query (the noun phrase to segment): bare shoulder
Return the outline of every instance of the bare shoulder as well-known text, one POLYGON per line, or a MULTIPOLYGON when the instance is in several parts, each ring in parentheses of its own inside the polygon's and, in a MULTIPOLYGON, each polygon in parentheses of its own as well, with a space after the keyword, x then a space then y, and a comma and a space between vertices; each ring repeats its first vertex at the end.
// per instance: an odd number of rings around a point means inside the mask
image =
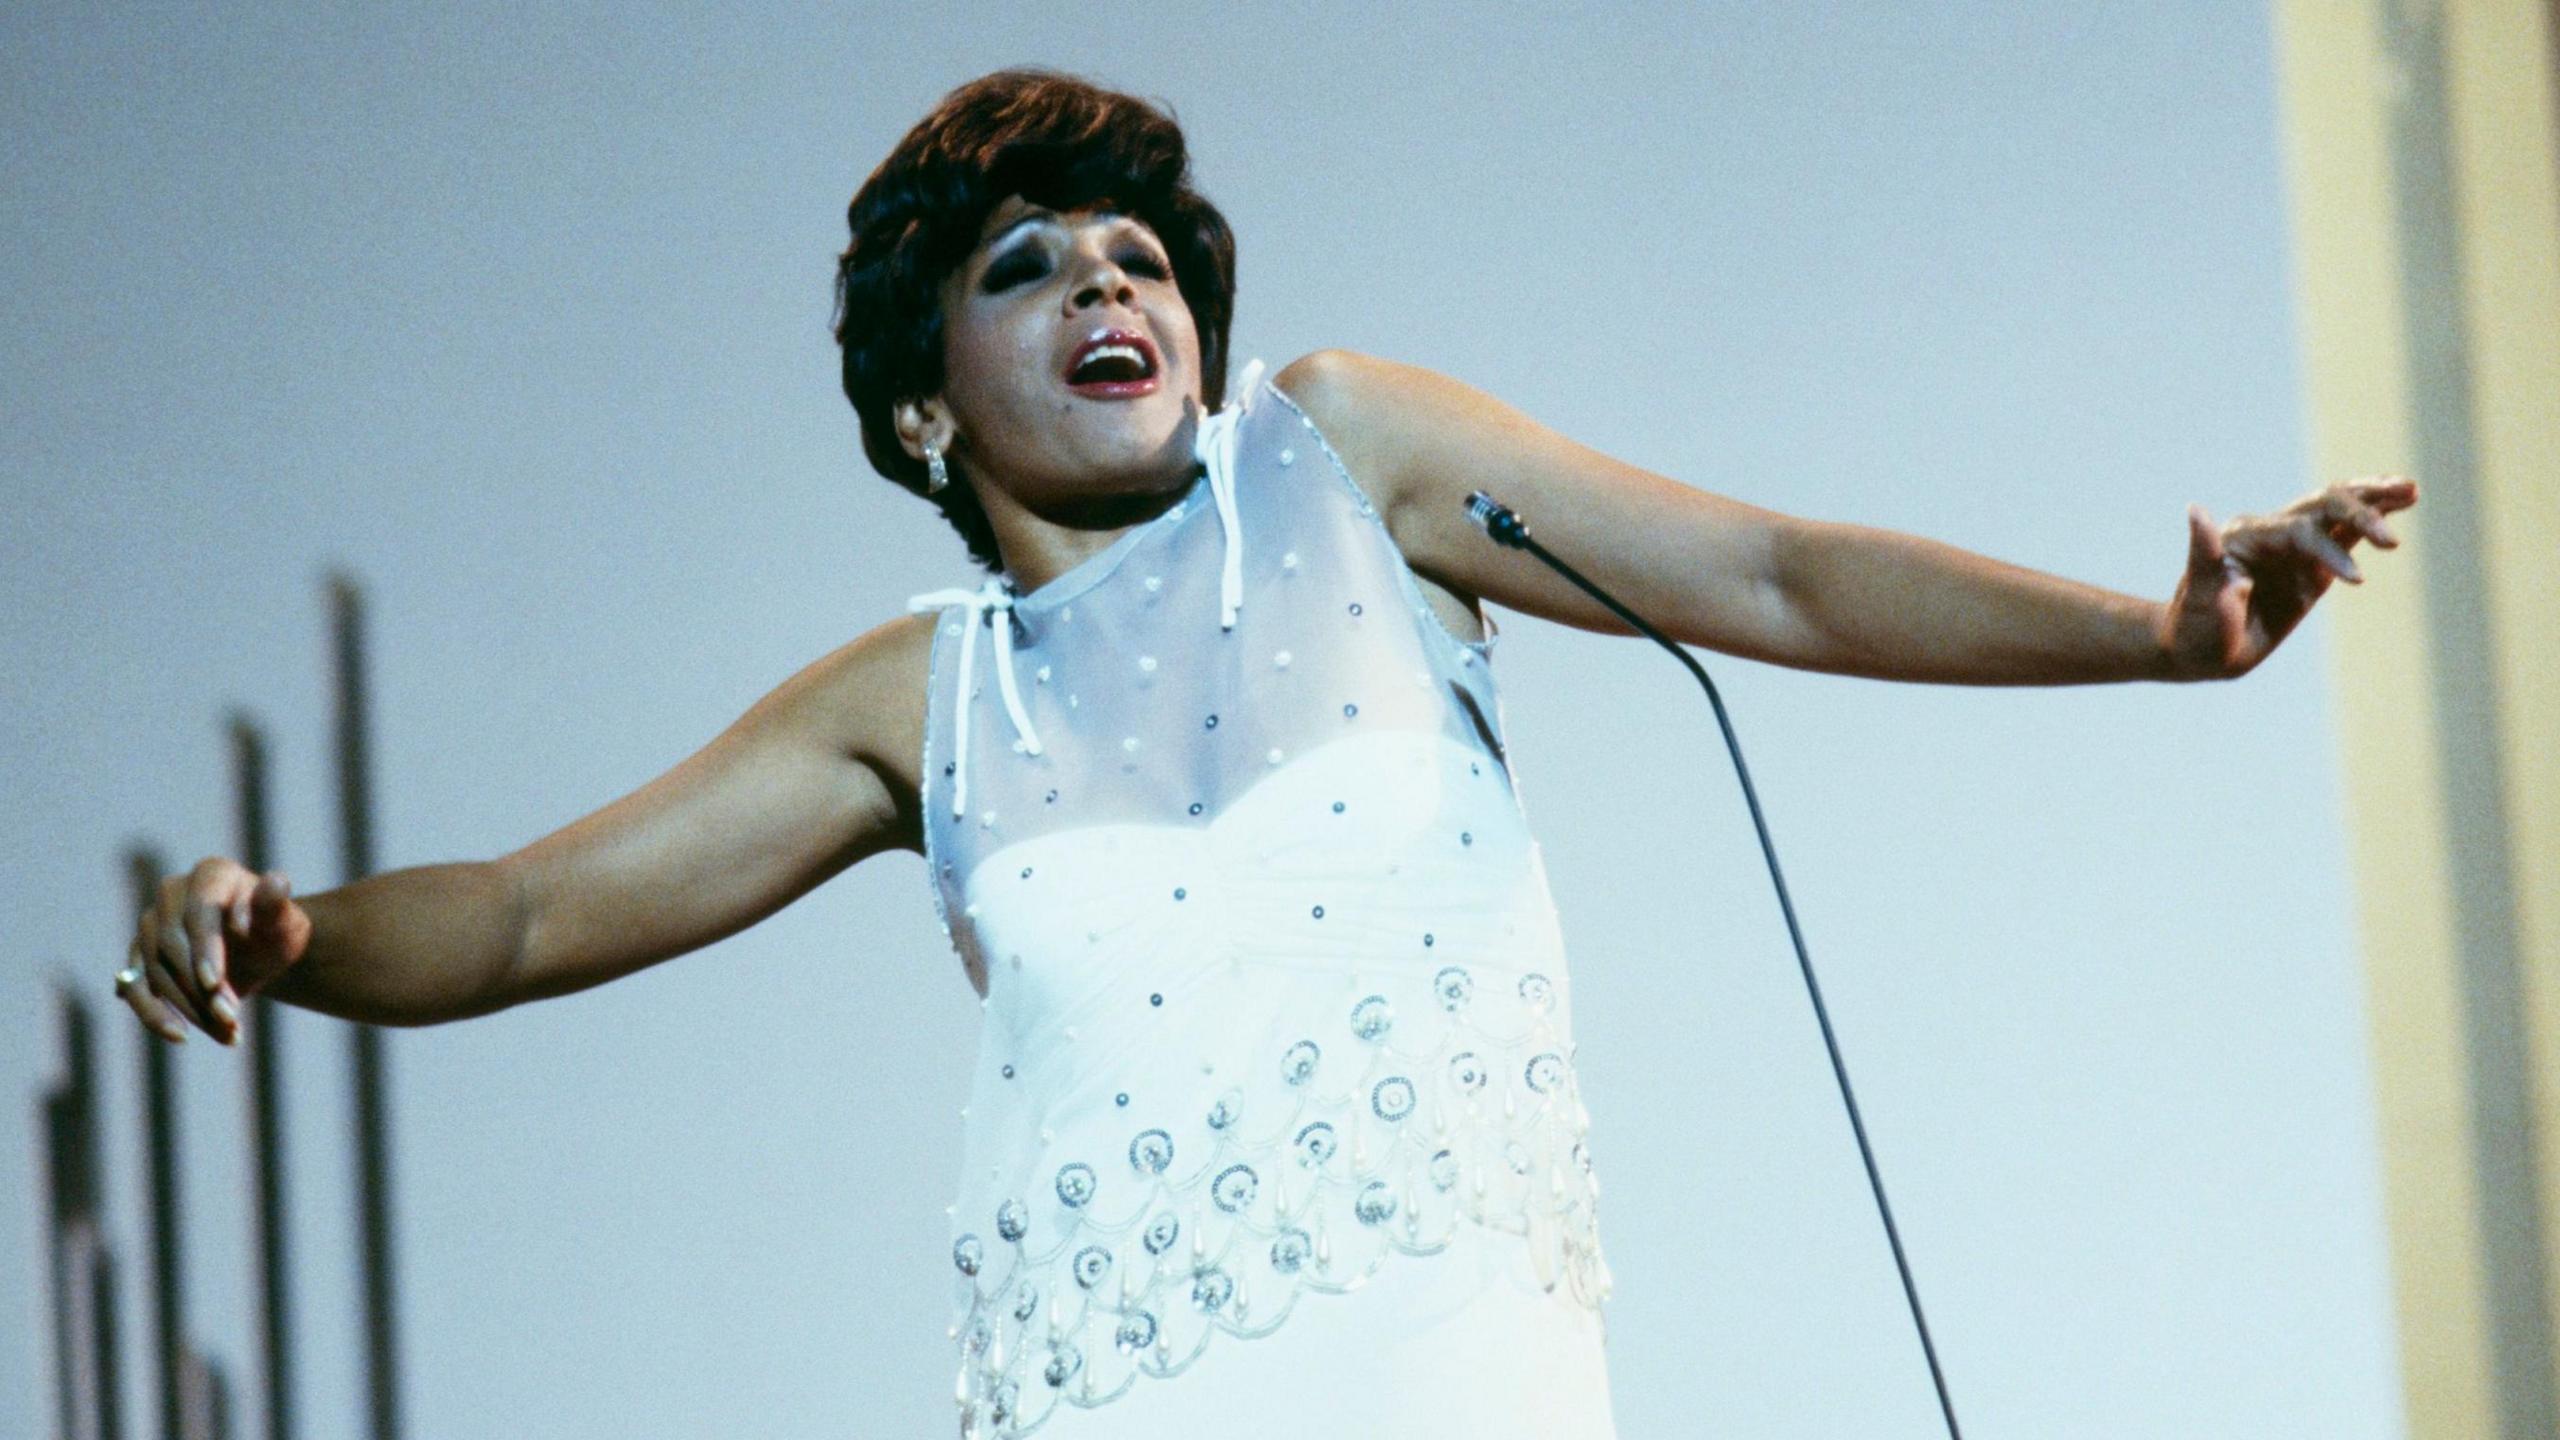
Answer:
POLYGON ((1331 348, 1312 351, 1283 366, 1271 381, 1306 413, 1363 487, 1381 507, 1392 511, 1397 497, 1391 492, 1396 476, 1383 447, 1386 431, 1378 422, 1394 382, 1391 363, 1350 350, 1331 348))
POLYGON ((920 851, 920 760, 936 613, 905 613, 891 617, 809 665, 777 694, 810 725, 824 728, 831 744, 876 774, 897 814, 895 847, 920 851))
POLYGON ((1416 432, 1408 393, 1417 381, 1427 382, 1430 373, 1345 349, 1329 348, 1311 352, 1285 365, 1271 381, 1311 419, 1358 485, 1379 508, 1381 519, 1418 583, 1418 589, 1450 633, 1469 642, 1483 641, 1488 629, 1477 593, 1465 578, 1439 562, 1426 546, 1431 537, 1413 519, 1410 456, 1426 442, 1416 432))
POLYGON ((1315 350, 1292 361, 1273 377, 1273 383, 1297 403, 1323 434, 1359 485, 1379 507, 1390 528, 1418 566, 1424 559, 1404 531, 1408 511, 1431 490, 1427 482, 1455 447, 1477 442, 1488 420, 1499 422, 1490 397, 1429 369, 1339 348, 1315 350))
POLYGON ((932 647, 938 612, 895 615, 856 639, 852 646, 861 653, 861 709, 867 714, 868 758, 896 778, 910 795, 917 791, 932 647))

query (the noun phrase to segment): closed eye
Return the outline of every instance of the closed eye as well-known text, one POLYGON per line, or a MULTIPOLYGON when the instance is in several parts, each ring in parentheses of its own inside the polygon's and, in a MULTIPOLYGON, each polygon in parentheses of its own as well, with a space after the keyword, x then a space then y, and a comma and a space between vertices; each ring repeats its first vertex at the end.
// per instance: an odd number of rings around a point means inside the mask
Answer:
POLYGON ((1024 246, 1010 251, 991 265, 982 279, 982 289, 987 293, 996 293, 1040 276, 1047 268, 1045 258, 1036 247, 1024 246))
MULTIPOLYGON (((982 290, 986 293, 998 293, 1044 275, 1048 269, 1045 254, 1038 246, 1024 245, 1009 251, 990 265, 982 278, 982 290)), ((1169 266, 1151 251, 1139 247, 1117 257, 1122 269, 1158 280, 1170 279, 1169 266)))

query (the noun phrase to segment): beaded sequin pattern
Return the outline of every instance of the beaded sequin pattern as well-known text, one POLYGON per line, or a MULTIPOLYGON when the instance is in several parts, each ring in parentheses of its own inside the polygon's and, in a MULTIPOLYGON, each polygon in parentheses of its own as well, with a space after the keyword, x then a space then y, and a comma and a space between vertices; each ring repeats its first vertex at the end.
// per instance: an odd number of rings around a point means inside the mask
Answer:
POLYGON ((1423 598, 1376 509, 1302 411, 1266 385, 1230 420, 1232 449, 1173 506, 1029 595, 946 613, 935 639, 925 755, 927 853, 943 928, 985 999, 950 1252, 962 1435, 1027 1436, 1065 1406, 1099 1406, 1278 1329, 1303 1305, 1343 1304, 1386 1266, 1430 1264, 1469 1227, 1527 1248, 1536 1279, 1562 1303, 1600 1310, 1611 1287, 1598 1239, 1590 1120, 1574 1075, 1569 977, 1543 863, 1508 760, 1486 642, 1453 637, 1423 598), (980 634, 965 695, 954 660, 970 623, 1012 627, 1006 656, 980 634), (1240 559, 1234 624, 1221 625, 1221 578, 1240 559))

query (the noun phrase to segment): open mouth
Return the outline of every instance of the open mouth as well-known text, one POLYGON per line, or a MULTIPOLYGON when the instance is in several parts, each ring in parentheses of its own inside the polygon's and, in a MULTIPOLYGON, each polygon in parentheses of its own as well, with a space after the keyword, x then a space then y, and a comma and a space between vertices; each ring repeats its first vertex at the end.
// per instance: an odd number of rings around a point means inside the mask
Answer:
POLYGON ((1152 393, 1157 387, 1160 366, 1154 344, 1138 333, 1118 328, 1096 331, 1073 354, 1065 375, 1066 384, 1077 393, 1097 398, 1118 398, 1152 393))

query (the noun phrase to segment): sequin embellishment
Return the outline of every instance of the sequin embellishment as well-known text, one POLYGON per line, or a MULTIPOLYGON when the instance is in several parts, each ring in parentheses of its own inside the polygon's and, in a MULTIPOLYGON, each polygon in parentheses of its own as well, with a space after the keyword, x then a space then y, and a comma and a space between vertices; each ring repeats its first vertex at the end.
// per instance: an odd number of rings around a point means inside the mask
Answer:
POLYGON ((1148 1378, 1178 1375, 1219 1338, 1269 1335, 1309 1293, 1341 1294, 1361 1287, 1383 1267, 1445 1250, 1462 1225, 1509 1233, 1528 1245, 1541 1283, 1596 1309, 1612 1288, 1595 1232, 1597 1185, 1554 981, 1540 971, 1502 972, 1495 1006, 1472 988, 1484 967, 1444 966, 1407 978, 1430 1022, 1397 1023, 1397 985, 1368 990, 1338 1015, 1365 1047, 1348 1060, 1350 1089, 1326 1082, 1322 1044, 1310 1038, 1285 1039, 1263 1085, 1290 1102, 1259 1126, 1246 1125, 1248 1087, 1228 1085, 1185 1127, 1150 1126, 1128 1134, 1125 1149, 1137 1187, 1112 1207, 1090 1165, 1073 1160, 1055 1169, 1056 1211, 1044 1221, 1013 1196, 995 1205, 992 1228, 1007 1249, 990 1255, 973 1222, 953 1249, 970 1301, 954 1332, 962 1341, 961 1391, 990 1438, 1023 1433, 1054 1403, 1098 1406, 1148 1378), (1021 1366, 1037 1367, 1043 1381, 1024 1413, 1021 1366))

